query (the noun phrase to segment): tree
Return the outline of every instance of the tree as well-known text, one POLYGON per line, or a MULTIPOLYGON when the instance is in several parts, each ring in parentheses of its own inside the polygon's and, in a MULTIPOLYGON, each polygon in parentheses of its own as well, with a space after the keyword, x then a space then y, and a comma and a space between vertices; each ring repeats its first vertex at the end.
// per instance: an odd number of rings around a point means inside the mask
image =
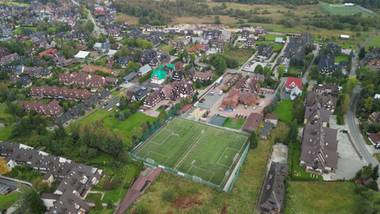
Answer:
POLYGON ((93 32, 95 26, 94 25, 92 21, 88 20, 84 22, 79 25, 79 30, 84 33, 88 33, 89 34, 93 32))
POLYGON ((226 62, 222 55, 218 55, 220 54, 213 56, 210 61, 211 65, 215 68, 216 72, 219 76, 223 74, 227 67, 226 62))
POLYGON ((253 149, 257 148, 258 143, 258 139, 256 133, 254 132, 252 132, 249 138, 250 146, 251 149, 253 149))
POLYGON ((20 198, 16 205, 16 211, 13 213, 20 214, 39 214, 43 213, 47 210, 46 209, 39 195, 35 189, 31 188, 26 188, 22 190, 20 198))
POLYGON ((214 19, 214 24, 221 24, 221 21, 219 16, 215 16, 214 19))
POLYGON ((358 55, 359 57, 359 59, 363 59, 365 57, 366 53, 366 51, 364 47, 361 47, 358 55))
POLYGON ((290 144, 295 142, 296 140, 297 142, 298 131, 298 127, 297 122, 298 121, 294 120, 290 123, 289 127, 290 125, 290 127, 289 131, 285 140, 285 144, 289 145, 290 144))
POLYGON ((303 96, 299 96, 294 102, 292 112, 293 110, 293 115, 294 115, 296 120, 298 124, 303 124, 304 120, 305 107, 304 107, 303 103, 304 101, 303 96))

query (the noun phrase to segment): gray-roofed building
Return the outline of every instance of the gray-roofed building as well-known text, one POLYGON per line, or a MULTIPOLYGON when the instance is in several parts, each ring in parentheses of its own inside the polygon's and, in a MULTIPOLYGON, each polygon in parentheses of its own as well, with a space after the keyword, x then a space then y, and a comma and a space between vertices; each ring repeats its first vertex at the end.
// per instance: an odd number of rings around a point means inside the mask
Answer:
POLYGON ((261 129, 260 130, 259 134, 260 138, 265 140, 266 138, 267 140, 274 126, 271 122, 265 122, 264 125, 265 126, 261 129))
POLYGON ((152 71, 152 69, 150 65, 148 64, 145 65, 141 67, 140 68, 138 72, 140 76, 145 76, 143 75, 150 73, 148 72, 152 71))
POLYGON ((54 156, 44 152, 22 144, 18 144, 7 142, 2 142, 0 145, 0 155, 5 157, 8 162, 15 162, 16 164, 28 166, 46 175, 44 177, 52 177, 61 182, 53 194, 43 194, 41 198, 48 210, 48 213, 54 214, 69 213, 73 214, 80 213, 85 213, 89 211, 90 207, 88 203, 84 199, 88 191, 99 182, 99 180, 102 175, 102 170, 89 166, 76 163, 66 158, 54 156))
POLYGON ((303 131, 302 143, 301 164, 303 166, 308 170, 315 171, 321 173, 334 171, 337 167, 337 161, 338 157, 337 148, 338 141, 337 140, 337 130, 329 128, 322 127, 321 123, 317 123, 313 124, 307 124, 303 131))
POLYGON ((284 203, 285 198, 286 188, 285 184, 288 173, 288 168, 286 164, 280 163, 272 162, 264 185, 260 203, 260 210, 262 214, 268 214, 283 213, 284 203))

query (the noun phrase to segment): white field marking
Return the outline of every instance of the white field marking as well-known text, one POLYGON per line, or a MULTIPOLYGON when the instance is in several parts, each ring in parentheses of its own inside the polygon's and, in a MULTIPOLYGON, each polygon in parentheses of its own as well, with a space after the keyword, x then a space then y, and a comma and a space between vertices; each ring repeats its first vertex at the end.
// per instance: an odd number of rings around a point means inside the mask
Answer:
POLYGON ((219 162, 223 157, 224 159, 224 153, 228 150, 234 150, 234 151, 236 150, 230 147, 226 147, 223 151, 222 153, 218 158, 216 162, 216 165, 222 166, 226 168, 229 168, 229 166, 221 163, 219 162))
MULTIPOLYGON (((240 160, 241 156, 242 153, 244 149, 246 144, 243 144, 239 150, 240 151, 236 154, 239 154, 238 162, 240 160)), ((232 172, 231 170, 235 164, 235 160, 229 167, 226 171, 227 171, 231 172, 229 174, 232 172)), ((229 175, 225 175, 221 183, 221 184, 225 183, 223 182, 231 176, 229 175)))
POLYGON ((169 158, 170 157, 164 157, 166 156, 158 152, 152 151, 148 151, 148 158, 149 158, 155 161, 155 162, 157 161, 151 158, 153 154, 154 155, 157 156, 157 155, 164 158, 164 159, 163 163, 166 164, 169 158))
POLYGON ((192 165, 188 171, 185 173, 189 174, 193 174, 193 175, 201 178, 204 180, 208 181, 212 183, 214 182, 211 182, 212 178, 215 176, 215 172, 213 172, 209 170, 207 170, 203 168, 199 167, 195 165, 192 165), (195 175, 194 174, 195 173, 191 173, 192 168, 194 168, 200 171, 204 171, 206 175, 209 174, 208 178, 203 178, 198 175, 195 175))
POLYGON ((179 161, 174 165, 174 169, 177 169, 187 157, 189 154, 198 143, 199 141, 200 143, 200 137, 201 139, 202 135, 199 135, 197 140, 192 143, 189 148, 189 149, 186 150, 185 153, 181 159, 179 159, 179 161))

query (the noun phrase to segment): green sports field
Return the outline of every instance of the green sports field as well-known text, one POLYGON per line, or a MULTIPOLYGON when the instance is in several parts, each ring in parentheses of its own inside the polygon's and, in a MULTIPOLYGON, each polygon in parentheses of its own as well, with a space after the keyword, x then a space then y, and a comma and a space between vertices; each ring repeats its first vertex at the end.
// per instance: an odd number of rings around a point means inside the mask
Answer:
POLYGON ((159 130, 141 146, 134 150, 134 154, 151 162, 168 167, 189 175, 198 177, 219 186, 223 185, 234 167, 245 147, 248 137, 242 134, 235 132, 184 119, 175 118, 164 127, 159 130))
POLYGON ((320 6, 322 10, 323 11, 331 15, 348 16, 359 14, 359 13, 363 15, 364 16, 370 16, 375 15, 373 14, 375 13, 370 10, 362 7, 358 5, 350 6, 346 6, 343 4, 331 4, 323 2, 320 2, 320 6))

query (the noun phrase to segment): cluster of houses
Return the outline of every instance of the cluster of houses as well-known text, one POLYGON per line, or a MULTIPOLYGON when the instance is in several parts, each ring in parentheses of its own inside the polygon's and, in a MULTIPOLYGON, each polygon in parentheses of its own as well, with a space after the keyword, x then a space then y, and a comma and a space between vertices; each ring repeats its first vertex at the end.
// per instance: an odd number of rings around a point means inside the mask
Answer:
POLYGON ((334 43, 328 43, 320 52, 320 53, 318 61, 318 71, 322 74, 329 74, 347 67, 348 63, 349 63, 348 56, 346 61, 336 62, 336 57, 341 56, 339 55, 345 56, 347 56, 346 55, 342 53, 342 48, 336 44, 334 43))
POLYGON ((103 88, 107 86, 115 86, 117 83, 117 79, 112 77, 105 77, 95 74, 90 74, 82 72, 74 72, 70 73, 63 73, 59 75, 59 82, 67 86, 73 86, 81 88, 87 88, 93 90, 91 91, 95 91, 101 88, 103 88))
POLYGON ((235 46, 237 46, 243 48, 253 48, 255 45, 255 41, 258 40, 259 36, 264 34, 267 32, 261 27, 257 27, 255 28, 249 27, 245 28, 241 28, 237 33, 237 37, 235 40, 235 46))
POLYGON ((59 87, 51 86, 46 86, 42 87, 32 87, 30 91, 30 95, 33 97, 43 99, 43 98, 58 99, 73 100, 77 101, 84 100, 88 99, 92 94, 88 90, 84 89, 72 89, 59 87))
POLYGON ((224 97, 222 102, 220 106, 220 109, 225 110, 232 110, 238 106, 239 105, 251 106, 255 106, 256 104, 258 94, 259 96, 260 88, 260 84, 261 80, 258 75, 251 76, 251 77, 239 74, 235 76, 237 77, 230 80, 236 80, 235 84, 234 85, 230 90, 227 96, 224 97))
POLYGON ((194 94, 194 92, 191 81, 189 82, 185 80, 181 81, 176 81, 168 84, 151 93, 145 98, 144 105, 145 107, 152 108, 157 105, 160 101, 165 100, 170 100, 175 101, 181 98, 185 98, 190 97, 194 94))
POLYGON ((313 89, 307 96, 305 104, 305 126, 303 130, 302 139, 301 165, 305 167, 307 170, 319 173, 325 173, 334 172, 337 167, 338 156, 337 147, 338 142, 337 139, 337 130, 328 127, 330 117, 335 110, 339 89, 336 85, 316 85, 313 89))
POLYGON ((84 200, 85 198, 92 187, 98 183, 103 173, 101 169, 81 164, 76 163, 71 160, 61 157, 54 156, 44 152, 25 145, 8 142, 2 142, 0 145, 0 156, 6 157, 8 168, 13 168, 19 165, 29 167, 43 174, 43 181, 50 185, 56 181, 60 182, 57 188, 53 193, 43 193, 41 198, 48 211, 46 212, 51 214, 64 213, 87 213, 91 207, 95 205, 84 200))
POLYGON ((366 54, 365 58, 363 60, 369 67, 375 70, 379 71, 380 69, 380 48, 376 48, 370 52, 366 54))

